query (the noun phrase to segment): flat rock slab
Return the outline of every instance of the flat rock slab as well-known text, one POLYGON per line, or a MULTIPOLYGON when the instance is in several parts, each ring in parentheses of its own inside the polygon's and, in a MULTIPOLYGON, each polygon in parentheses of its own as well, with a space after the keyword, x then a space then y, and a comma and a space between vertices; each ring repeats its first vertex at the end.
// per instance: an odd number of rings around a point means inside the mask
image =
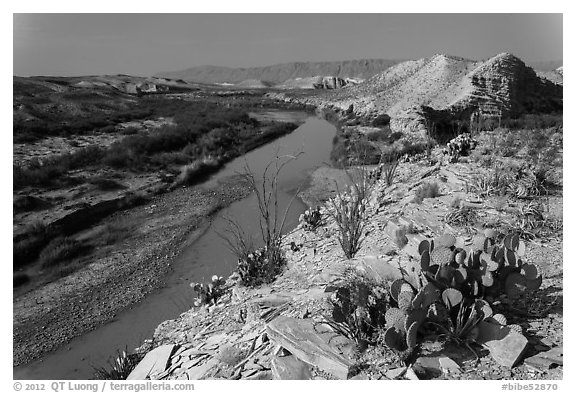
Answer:
POLYGON ((167 364, 174 349, 175 345, 171 344, 172 345, 163 345, 156 348, 146 354, 145 356, 130 374, 127 378, 127 380, 145 380, 149 375, 161 373, 166 370, 167 364))
POLYGON ((554 347, 548 351, 539 353, 531 357, 525 359, 524 362, 527 366, 534 368, 538 370, 548 370, 556 366, 563 366, 563 347, 561 346, 559 347, 554 347))
POLYGON ((218 362, 214 357, 209 360, 201 365, 189 368, 185 371, 187 375, 189 380, 199 380, 203 378, 210 370, 218 364, 218 362))
POLYGON ((341 354, 330 340, 333 336, 339 336, 335 333, 317 333, 314 328, 313 322, 309 320, 303 320, 282 316, 280 316, 267 325, 267 332, 270 339, 285 348, 302 361, 317 367, 341 379, 347 379, 352 362, 341 354))
POLYGON ((424 356, 417 359, 414 366, 420 366, 426 373, 431 375, 437 377, 444 373, 460 373, 460 366, 453 360, 446 356, 424 356))
POLYGON ((378 282, 394 281, 394 280, 402 278, 402 273, 398 267, 391 264, 385 259, 381 259, 375 256, 367 256, 361 260, 358 267, 362 271, 369 277, 373 279, 378 282))
POLYGON ((528 341, 523 335, 515 332, 506 326, 501 325, 484 321, 481 321, 479 325, 479 335, 476 342, 482 345, 489 350, 494 360, 503 366, 508 367, 513 367, 520 359, 527 347, 528 341))
POLYGON ((288 355, 290 356, 274 357, 271 362, 271 367, 274 379, 281 380, 309 380, 313 378, 308 364, 300 360, 293 355, 288 355))

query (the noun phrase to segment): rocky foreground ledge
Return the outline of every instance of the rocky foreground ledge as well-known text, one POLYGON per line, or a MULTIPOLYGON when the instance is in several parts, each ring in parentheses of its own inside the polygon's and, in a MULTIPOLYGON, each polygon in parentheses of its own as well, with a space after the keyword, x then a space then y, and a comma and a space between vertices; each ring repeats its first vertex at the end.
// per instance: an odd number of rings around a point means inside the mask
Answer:
MULTIPOLYGON (((432 167, 418 163, 404 163, 399 166, 395 183, 388 188, 382 180, 376 185, 370 205, 366 239, 355 258, 347 261, 338 243, 335 223, 330 219, 313 233, 299 226, 285 238, 286 270, 272 284, 254 289, 237 286, 232 276, 227 282, 229 289, 215 306, 190 309, 175 320, 166 321, 156 328, 153 339, 146 342, 140 349, 149 351, 129 379, 397 379, 437 378, 442 379, 562 379, 562 237, 543 243, 530 242, 527 247, 526 260, 541 267, 544 280, 536 299, 529 299, 534 312, 520 322, 526 341, 523 348, 506 348, 504 344, 496 349, 485 346, 478 363, 469 351, 437 343, 426 343, 422 346, 419 357, 411 368, 404 367, 393 353, 384 346, 371 347, 360 353, 353 342, 335 332, 323 322, 331 309, 327 287, 338 283, 351 274, 360 274, 376 281, 385 281, 399 276, 398 266, 411 269, 419 240, 447 232, 467 238, 464 228, 456 228, 446 224, 444 218, 456 198, 475 208, 479 216, 488 219, 495 216, 506 219, 506 215, 489 198, 482 200, 466 192, 466 182, 481 169, 472 163, 443 164, 432 167), (421 204, 413 203, 416 188, 423 182, 436 182, 440 187, 440 196, 423 200, 421 204), (408 244, 400 249, 394 242, 394 232, 399 226, 411 224, 414 234, 408 234, 408 244), (497 351, 514 352, 516 366, 511 367, 495 355, 497 351), (299 251, 291 251, 290 242, 301 245, 299 251), (537 313, 546 307, 548 312, 537 313)), ((556 201, 560 206, 557 214, 561 214, 561 197, 556 201)))

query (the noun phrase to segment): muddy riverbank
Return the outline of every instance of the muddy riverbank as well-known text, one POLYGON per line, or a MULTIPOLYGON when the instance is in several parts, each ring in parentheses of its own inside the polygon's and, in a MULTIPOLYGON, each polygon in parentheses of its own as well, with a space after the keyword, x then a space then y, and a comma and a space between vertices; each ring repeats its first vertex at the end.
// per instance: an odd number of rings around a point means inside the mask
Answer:
POLYGON ((172 192, 155 196, 147 204, 115 215, 111 219, 131 224, 133 231, 128 238, 112 249, 104 248, 95 254, 93 263, 71 275, 15 299, 13 305, 14 317, 14 366, 29 362, 61 346, 73 338, 81 335, 114 318, 119 312, 142 299, 155 289, 163 285, 163 278, 170 270, 170 262, 180 249, 201 234, 215 212, 235 201, 246 197, 250 192, 247 184, 236 177, 226 180, 211 188, 195 187, 178 189, 172 192))

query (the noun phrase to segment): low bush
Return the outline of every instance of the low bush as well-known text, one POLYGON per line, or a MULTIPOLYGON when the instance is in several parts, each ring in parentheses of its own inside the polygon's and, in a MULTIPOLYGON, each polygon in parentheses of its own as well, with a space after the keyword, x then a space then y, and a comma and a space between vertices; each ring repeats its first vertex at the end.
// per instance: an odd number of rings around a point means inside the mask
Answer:
POLYGON ((391 118, 389 115, 385 114, 380 114, 382 115, 378 115, 372 122, 372 125, 375 127, 384 127, 389 125, 390 123, 391 118))
POLYGON ((129 354, 126 348, 121 354, 119 351, 117 356, 113 361, 108 361, 109 365, 109 369, 105 367, 97 368, 94 369, 94 377, 98 380, 126 380, 129 375, 143 358, 144 354, 137 353, 133 354, 129 354))
POLYGON ((385 318, 388 300, 388 294, 386 288, 361 276, 348 277, 345 283, 338 286, 328 286, 325 292, 332 292, 331 301, 332 310, 330 314, 325 317, 326 323, 335 331, 354 341, 356 345, 357 353, 365 350, 369 344, 376 344, 377 332, 387 324, 385 318))
POLYGON ((39 262, 43 268, 48 268, 71 260, 86 252, 87 246, 83 243, 67 237, 60 237, 51 241, 42 251, 39 256, 39 262))
POLYGON ((283 167, 299 157, 301 153, 293 156, 277 157, 269 162, 261 176, 257 177, 247 164, 241 176, 255 193, 259 210, 260 240, 263 246, 256 249, 252 237, 248 236, 240 225, 230 218, 226 232, 219 235, 226 243, 231 252, 238 258, 237 269, 243 285, 253 287, 272 282, 284 269, 286 262, 282 247, 283 232, 287 215, 295 196, 288 205, 283 215, 279 212, 278 199, 278 179, 283 167))
POLYGON ((414 202, 419 204, 422 203, 423 199, 430 198, 435 198, 440 196, 439 188, 438 184, 434 182, 435 183, 425 183, 416 189, 414 200, 414 202))
POLYGON ((186 165, 182 167, 179 175, 176 181, 177 184, 191 184, 198 181, 203 178, 210 174, 214 173, 221 166, 220 162, 216 159, 211 157, 204 157, 204 158, 196 160, 190 164, 186 165))
POLYGON ((373 183, 370 181, 368 172, 363 169, 355 180, 347 171, 352 184, 344 191, 337 190, 336 197, 328 200, 328 211, 337 224, 338 236, 338 240, 345 255, 350 260, 360 249, 364 234, 364 230, 368 219, 366 210, 373 187, 373 183))

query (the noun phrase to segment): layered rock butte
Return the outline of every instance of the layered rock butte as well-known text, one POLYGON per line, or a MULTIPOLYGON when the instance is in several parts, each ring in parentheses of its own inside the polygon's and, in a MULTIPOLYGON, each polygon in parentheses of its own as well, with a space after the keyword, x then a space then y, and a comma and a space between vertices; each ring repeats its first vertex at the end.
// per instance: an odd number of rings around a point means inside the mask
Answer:
POLYGON ((454 117, 462 117, 481 116, 485 118, 497 118, 516 115, 528 112, 547 112, 562 109, 562 85, 537 75, 535 71, 518 58, 508 53, 501 53, 485 61, 478 61, 440 54, 427 58, 400 63, 377 74, 360 84, 321 95, 302 95, 295 92, 269 93, 269 96, 286 101, 307 103, 318 107, 342 111, 353 110, 358 116, 373 117, 385 113, 392 117, 391 126, 394 131, 424 130, 427 118, 444 114, 454 117))

